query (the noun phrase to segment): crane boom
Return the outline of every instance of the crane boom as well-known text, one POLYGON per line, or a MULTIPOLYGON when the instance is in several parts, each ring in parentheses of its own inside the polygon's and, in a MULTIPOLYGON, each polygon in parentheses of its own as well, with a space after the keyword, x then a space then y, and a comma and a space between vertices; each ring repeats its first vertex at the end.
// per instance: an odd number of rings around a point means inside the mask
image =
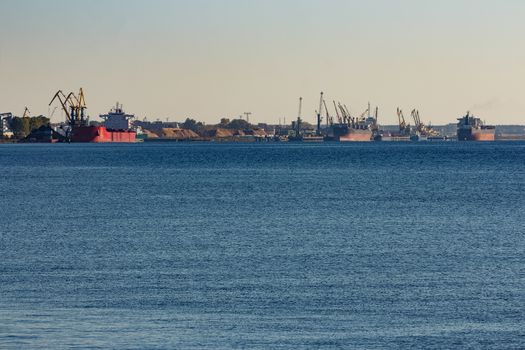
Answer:
POLYGON ((338 106, 341 112, 342 117, 343 121, 343 123, 347 124, 349 121, 349 117, 343 106, 342 107, 341 103, 338 103, 338 106))
POLYGON ((360 119, 363 120, 366 115, 370 113, 370 104, 368 104, 368 106, 366 110, 360 115, 360 119))
POLYGON ((335 100, 333 100, 334 108, 336 112, 336 114, 339 124, 343 123, 342 122, 341 115, 340 117, 339 111, 336 104, 335 100))
POLYGON ((85 110, 87 107, 86 105, 84 93, 81 87, 77 96, 71 91, 67 96, 60 90, 57 91, 49 104, 49 106, 57 99, 59 100, 60 104, 66 115, 66 120, 68 124, 73 125, 77 123, 77 122, 83 125, 87 123, 85 116, 85 110))
POLYGON ((321 126, 322 118, 321 114, 323 105, 324 98, 323 100, 323 92, 321 92, 320 95, 319 110, 318 108, 317 115, 317 129, 316 133, 319 137, 321 134, 321 126))
POLYGON ((323 104, 325 109, 326 115, 326 123, 328 128, 329 124, 333 124, 333 121, 329 114, 328 108, 327 108, 325 100, 323 98, 323 104))
POLYGON ((58 90, 53 97, 49 104, 49 106, 57 99, 59 100, 60 104, 66 115, 66 121, 71 124, 72 118, 71 120, 71 115, 66 104, 68 97, 66 97, 64 93, 60 90, 58 90))
POLYGON ((27 106, 26 106, 24 110, 23 116, 22 118, 30 117, 30 112, 27 106))
POLYGON ((398 117, 399 125, 400 130, 404 130, 406 126, 406 122, 404 118, 402 110, 399 108, 397 108, 397 113, 398 117))

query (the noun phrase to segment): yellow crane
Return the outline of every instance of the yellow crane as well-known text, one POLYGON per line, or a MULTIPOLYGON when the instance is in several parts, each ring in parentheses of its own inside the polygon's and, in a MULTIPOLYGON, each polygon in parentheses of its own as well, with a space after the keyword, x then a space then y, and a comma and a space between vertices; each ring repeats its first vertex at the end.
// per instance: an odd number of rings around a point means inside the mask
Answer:
POLYGON ((410 124, 407 124, 404 117, 402 110, 399 108, 397 108, 397 112, 399 123, 399 127, 400 135, 407 136, 405 135, 410 135, 411 131, 411 129, 410 124))
POLYGON ((419 112, 415 109, 413 109, 411 113, 411 115, 414 120, 416 129, 420 132, 422 132, 424 128, 424 124, 421 121, 419 116, 419 112))
POLYGON ((397 112, 399 124, 400 131, 405 130, 407 125, 402 111, 400 108, 397 108, 397 112))
POLYGON ((50 105, 57 99, 59 100, 60 104, 66 115, 66 119, 68 124, 72 125, 79 124, 85 124, 87 120, 85 114, 86 105, 84 93, 81 87, 77 96, 71 91, 67 96, 60 90, 55 94, 53 98, 49 104, 50 105))

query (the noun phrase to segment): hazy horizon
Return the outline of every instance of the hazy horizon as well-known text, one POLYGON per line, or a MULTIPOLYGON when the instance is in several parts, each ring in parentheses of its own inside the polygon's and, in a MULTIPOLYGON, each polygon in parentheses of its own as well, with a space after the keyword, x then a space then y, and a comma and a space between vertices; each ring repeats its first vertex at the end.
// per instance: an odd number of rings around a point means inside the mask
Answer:
MULTIPOLYGON (((0 40, 0 111, 21 115, 26 105, 34 115, 50 113, 48 104, 56 90, 77 91, 82 86, 85 91, 89 114, 92 118, 108 111, 118 100, 126 111, 142 118, 178 121, 189 117, 210 123, 252 112, 251 121, 276 123, 285 116, 288 121, 297 116, 298 98, 303 97, 303 118, 313 123, 320 90, 324 92, 329 108, 334 100, 344 102, 354 115, 363 112, 368 102, 380 108, 379 122, 385 124, 396 123, 395 107, 403 108, 406 118, 413 107, 419 109, 423 120, 438 124, 451 123, 468 110, 491 124, 525 124, 525 108, 521 87, 525 77, 525 44, 520 36, 525 30, 525 2, 514 0, 500 2, 491 0, 435 1, 399 0, 351 1, 339 0, 317 1, 193 0, 120 1, 88 2, 57 0, 4 0, 0 4, 3 19, 0 40)), ((56 112, 52 121, 60 121, 61 114, 56 112)))

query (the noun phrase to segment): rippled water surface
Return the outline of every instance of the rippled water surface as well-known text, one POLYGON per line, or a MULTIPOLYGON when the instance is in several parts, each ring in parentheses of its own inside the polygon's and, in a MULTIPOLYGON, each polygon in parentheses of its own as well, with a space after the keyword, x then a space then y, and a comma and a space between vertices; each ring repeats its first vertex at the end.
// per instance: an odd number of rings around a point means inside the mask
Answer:
POLYGON ((452 143, 418 144, 186 144, 166 143, 126 145, 0 145, 0 348, 221 349, 376 349, 465 348, 524 349, 525 341, 525 143, 452 143))

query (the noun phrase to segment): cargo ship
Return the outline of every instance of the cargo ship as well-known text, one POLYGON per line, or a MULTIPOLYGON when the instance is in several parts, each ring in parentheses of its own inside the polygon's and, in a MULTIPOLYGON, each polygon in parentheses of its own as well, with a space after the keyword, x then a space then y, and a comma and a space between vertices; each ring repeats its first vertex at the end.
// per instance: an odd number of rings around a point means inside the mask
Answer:
POLYGON ((106 143, 111 142, 131 143, 136 142, 136 132, 131 130, 118 130, 108 129, 104 126, 97 126, 91 125, 89 126, 74 126, 71 131, 70 140, 72 142, 106 143))
POLYGON ((333 124, 330 129, 330 139, 341 142, 365 142, 372 141, 373 137, 371 128, 364 124, 359 125, 337 124, 333 124))
POLYGON ((123 109, 123 105, 117 102, 115 107, 109 110, 108 114, 100 115, 99 117, 104 120, 103 126, 97 126, 96 132, 92 131, 85 134, 88 138, 91 136, 93 141, 86 141, 89 142, 123 142, 128 143, 133 142, 137 142, 137 131, 133 129, 132 121, 135 117, 134 115, 125 113, 123 109))
POLYGON ((406 122, 402 110, 399 108, 397 108, 397 113, 399 124, 399 129, 395 131, 386 131, 380 132, 374 136, 374 140, 377 141, 403 142, 411 141, 410 133, 411 135, 411 128, 410 124, 406 122))
POLYGON ((127 143, 136 142, 136 131, 132 129, 131 121, 135 116, 126 114, 122 111, 122 105, 117 104, 107 115, 100 116, 104 121, 103 125, 95 125, 89 122, 89 117, 85 116, 86 104, 83 90, 81 87, 77 96, 72 92, 66 96, 60 89, 54 96, 49 105, 58 99, 66 115, 67 127, 64 131, 64 135, 66 142, 100 143, 115 142, 127 143))
POLYGON ((366 142, 373 141, 375 132, 378 129, 377 124, 377 107, 375 116, 370 116, 370 103, 368 106, 367 110, 358 117, 352 117, 345 106, 339 105, 339 109, 341 112, 341 117, 338 112, 339 123, 335 123, 330 126, 327 139, 342 142, 366 142), (365 117, 367 113, 369 117, 365 117))
POLYGON ((480 118, 477 118, 468 112, 464 117, 458 118, 457 131, 457 135, 458 141, 495 141, 495 126, 490 125, 486 125, 482 122, 480 118))
MULTIPOLYGON (((317 134, 309 130, 304 130, 302 126, 303 121, 301 116, 302 108, 302 96, 299 99, 299 111, 298 116, 296 121, 292 121, 291 129, 289 131, 288 129, 287 142, 324 142, 324 137, 320 133, 320 116, 318 113, 318 125, 317 134)), ((321 92, 321 99, 323 94, 321 92)))
POLYGON ((410 135, 401 134, 397 132, 383 132, 379 137, 375 137, 374 140, 376 141, 397 142, 407 142, 411 141, 410 135))
POLYGON ((82 117, 73 124, 71 128, 70 137, 70 142, 97 143, 130 143, 137 142, 136 135, 136 131, 132 130, 131 120, 134 118, 134 115, 125 114, 121 104, 120 106, 117 101, 116 107, 110 110, 108 114, 99 116, 104 120, 103 125, 88 125, 87 120, 82 117))

